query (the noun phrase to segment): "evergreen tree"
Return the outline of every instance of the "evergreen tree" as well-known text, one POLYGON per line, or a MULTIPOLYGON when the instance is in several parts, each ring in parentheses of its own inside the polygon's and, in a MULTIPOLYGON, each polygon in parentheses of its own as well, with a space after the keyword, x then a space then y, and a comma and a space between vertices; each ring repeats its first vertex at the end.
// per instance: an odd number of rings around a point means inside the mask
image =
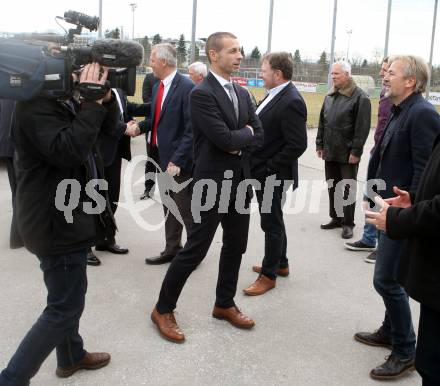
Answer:
POLYGON ((160 34, 157 34, 153 36, 152 45, 158 44, 162 42, 162 36, 161 38, 160 34))
POLYGON ((179 65, 180 65, 186 62, 187 52, 186 45, 185 41, 184 34, 181 34, 178 42, 176 52, 177 50, 177 60, 179 65))
POLYGON ((361 67, 367 67, 368 65, 368 63, 366 59, 364 59, 361 65, 361 67))
POLYGON ((261 53, 258 48, 257 45, 252 51, 250 57, 250 58, 254 59, 258 59, 257 60, 261 58, 261 53))
POLYGON ((323 51, 320 56, 320 59, 318 60, 318 64, 324 65, 328 65, 328 61, 327 54, 325 51, 323 51))
POLYGON ((243 46, 241 46, 240 51, 244 59, 245 55, 245 54, 243 46))

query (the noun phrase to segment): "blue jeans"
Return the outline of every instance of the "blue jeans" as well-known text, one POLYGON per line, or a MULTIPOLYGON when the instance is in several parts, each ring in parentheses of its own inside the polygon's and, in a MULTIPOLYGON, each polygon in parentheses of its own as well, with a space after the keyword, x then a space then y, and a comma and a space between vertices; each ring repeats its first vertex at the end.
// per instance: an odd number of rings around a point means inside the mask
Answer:
POLYGON ((381 328, 382 333, 390 337, 392 342, 392 354, 400 358, 413 358, 415 355, 415 347, 416 337, 414 332, 409 304, 408 297, 404 289, 397 281, 397 276, 400 260, 405 248, 405 241, 399 240, 392 240, 386 236, 385 232, 379 232, 377 254, 373 281, 376 291, 382 296, 386 309, 384 322, 381 328))
POLYGON ((45 256, 38 256, 48 294, 47 299, 47 306, 22 341, 7 366, 0 375, 0 386, 22 386, 29 385, 30 380, 38 371, 41 365, 51 352, 56 349, 58 367, 69 367, 81 360, 85 354, 82 339, 78 332, 79 323, 84 307, 87 287, 86 264, 86 249, 82 251, 63 255, 45 256))
POLYGON ((371 246, 376 246, 377 236, 377 229, 374 225, 366 223, 365 223, 363 231, 363 233, 361 241, 365 244, 371 246))

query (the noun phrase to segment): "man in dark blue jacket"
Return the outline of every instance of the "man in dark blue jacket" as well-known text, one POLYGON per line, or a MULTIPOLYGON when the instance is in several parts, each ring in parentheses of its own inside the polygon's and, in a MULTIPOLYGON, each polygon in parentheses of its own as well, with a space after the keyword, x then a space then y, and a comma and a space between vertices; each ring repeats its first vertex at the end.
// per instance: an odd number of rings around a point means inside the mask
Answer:
MULTIPOLYGON (((194 85, 191 80, 177 72, 177 54, 175 48, 169 44, 158 44, 153 47, 150 59, 150 63, 154 74, 160 81, 153 86, 152 102, 151 106, 152 112, 151 119, 147 119, 145 123, 140 125, 141 131, 149 133, 150 142, 152 147, 157 149, 160 169, 172 175, 177 183, 182 184, 190 178, 193 160, 192 139, 192 134, 189 117, 189 95, 194 85)), ((161 264, 171 261, 182 247, 182 237, 183 225, 164 204, 165 222, 165 232, 166 244, 164 249, 158 256, 146 258, 146 264, 161 264)), ((166 192, 159 180, 159 187, 161 195, 168 194, 176 204, 187 231, 192 222, 190 204, 189 186, 177 192, 166 192)))
MULTIPOLYGON (((425 89, 428 77, 428 67, 422 59, 412 56, 397 56, 390 59, 390 67, 384 79, 387 97, 393 102, 392 115, 370 160, 368 171, 368 180, 382 180, 385 184, 377 182, 377 192, 384 198, 394 197, 393 187, 397 186, 403 190, 416 191, 423 171, 430 155, 434 140, 440 132, 437 113, 431 104, 425 101, 421 94, 425 89)), ((379 235, 376 262, 374 274, 374 287, 383 299, 386 310, 382 326, 374 333, 356 333, 354 337, 357 341, 374 346, 383 346, 393 349, 386 362, 372 370, 370 376, 376 379, 391 379, 399 377, 414 368, 415 346, 416 341, 407 294, 398 281, 399 266, 406 244, 405 240, 392 240, 382 230, 379 235)))

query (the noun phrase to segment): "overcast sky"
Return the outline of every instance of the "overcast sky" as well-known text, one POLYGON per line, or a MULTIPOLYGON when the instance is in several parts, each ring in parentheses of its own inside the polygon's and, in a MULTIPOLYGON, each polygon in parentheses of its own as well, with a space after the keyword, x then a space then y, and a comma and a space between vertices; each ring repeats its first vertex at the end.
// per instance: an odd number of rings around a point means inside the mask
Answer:
MULTIPOLYGON (((333 0, 275 0, 273 28, 272 51, 285 50, 292 52, 299 49, 303 59, 316 60, 323 50, 330 51, 333 10, 333 0)), ((137 3, 135 14, 135 36, 140 37, 160 33, 162 37, 178 37, 182 32, 189 41, 191 33, 192 0, 103 0, 103 30, 122 26, 125 34, 131 34, 132 26, 132 13, 129 4, 133 2, 137 3)), ((247 54, 257 45, 262 52, 266 52, 269 8, 270 0, 198 0, 198 17, 196 38, 207 37, 210 33, 220 30, 230 31, 236 33, 247 54)), ((349 57, 362 57, 370 60, 380 55, 384 48, 387 6, 389 0, 338 0, 336 50, 341 56, 346 54, 349 37, 348 30, 352 30, 350 41, 349 57)), ((98 0, 3 0, 0 15, 0 31, 27 32, 52 30, 61 32, 54 20, 55 15, 63 15, 64 11, 72 9, 91 15, 98 15, 98 0)), ((389 47, 389 54, 408 53, 419 55, 428 60, 429 56, 433 16, 434 0, 393 0, 389 47)), ((437 21, 437 45, 434 49, 434 64, 440 64, 440 34, 438 16, 437 21)))

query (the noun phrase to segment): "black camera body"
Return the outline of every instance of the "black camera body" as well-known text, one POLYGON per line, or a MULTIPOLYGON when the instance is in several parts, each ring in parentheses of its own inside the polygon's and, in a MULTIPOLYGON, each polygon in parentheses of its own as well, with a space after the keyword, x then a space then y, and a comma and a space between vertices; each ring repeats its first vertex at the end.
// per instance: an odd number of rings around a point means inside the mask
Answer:
POLYGON ((76 86, 71 74, 78 73, 83 65, 93 62, 97 62, 109 68, 106 87, 111 88, 120 88, 129 96, 134 95, 136 84, 136 67, 142 63, 143 55, 143 47, 137 42, 112 39, 98 40, 89 45, 82 45, 74 44, 74 35, 81 33, 82 26, 95 31, 99 24, 99 18, 89 16, 73 11, 69 11, 64 14, 64 20, 77 25, 77 29, 71 29, 66 36, 51 34, 19 34, 13 38, 0 40, 0 98, 19 100, 28 100, 39 95, 51 98, 62 98, 71 96, 76 86))

